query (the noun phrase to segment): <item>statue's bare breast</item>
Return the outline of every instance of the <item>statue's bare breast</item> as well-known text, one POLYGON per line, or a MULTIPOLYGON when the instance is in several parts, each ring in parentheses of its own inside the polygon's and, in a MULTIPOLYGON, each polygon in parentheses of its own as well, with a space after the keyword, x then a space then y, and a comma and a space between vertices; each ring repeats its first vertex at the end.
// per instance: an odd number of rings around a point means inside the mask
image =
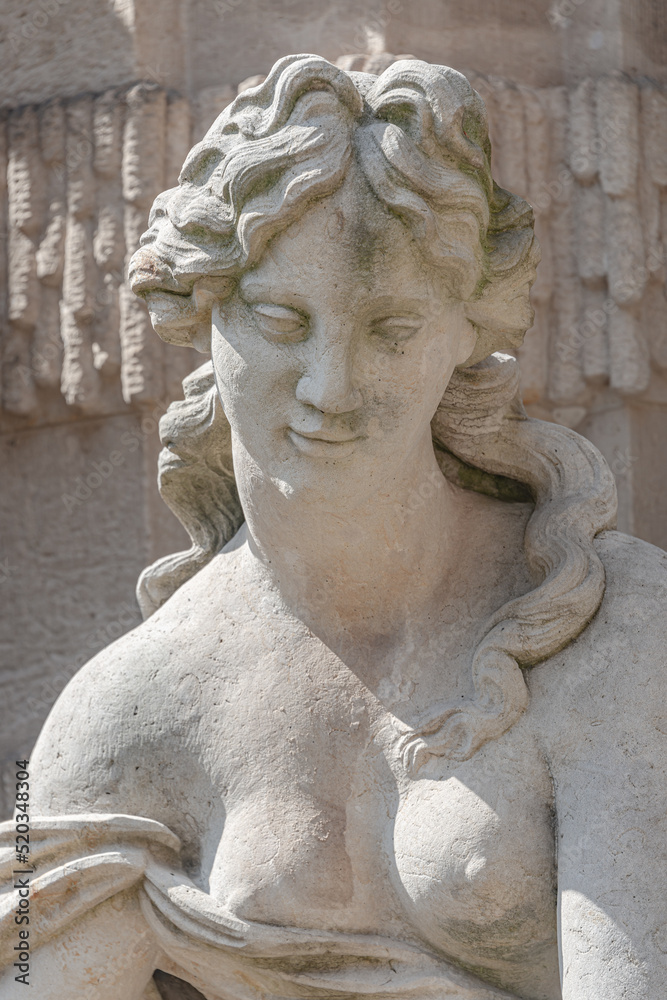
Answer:
MULTIPOLYGON (((421 942, 508 989, 527 988, 530 996, 556 997, 558 975, 551 788, 547 770, 522 724, 460 766, 434 760, 414 780, 407 777, 398 750, 402 724, 428 704, 428 697, 437 702, 447 696, 446 649, 441 650, 439 663, 418 664, 430 681, 393 705, 387 684, 374 685, 298 623, 282 619, 244 593, 240 618, 226 617, 224 631, 199 664, 182 673, 198 677, 200 706, 198 737, 208 760, 206 800, 216 802, 203 835, 197 881, 240 918, 263 923, 386 935, 421 942), (441 689, 433 688, 439 672, 441 689)), ((422 654, 433 660, 433 642, 422 654)), ((463 666, 455 682, 463 684, 463 666)), ((403 695, 412 688, 405 680, 403 695)))

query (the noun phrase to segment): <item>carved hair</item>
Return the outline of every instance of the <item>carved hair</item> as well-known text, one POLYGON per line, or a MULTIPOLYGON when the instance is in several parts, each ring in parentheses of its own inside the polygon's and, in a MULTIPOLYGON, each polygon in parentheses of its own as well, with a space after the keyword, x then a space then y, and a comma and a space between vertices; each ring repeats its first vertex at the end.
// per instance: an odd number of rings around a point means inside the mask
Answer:
POLYGON ((380 77, 359 73, 347 73, 319 57, 301 55, 279 59, 263 85, 243 92, 220 116, 185 161, 177 187, 161 194, 154 203, 148 230, 129 266, 133 290, 146 299, 156 331, 169 343, 207 347, 210 340, 212 302, 230 293, 241 274, 259 262, 268 242, 302 216, 309 204, 341 186, 353 156, 377 197, 412 229, 423 249, 451 276, 477 334, 477 346, 467 364, 474 364, 496 350, 518 347, 532 319, 527 296, 539 257, 531 209, 524 200, 501 189, 492 181, 486 112, 481 99, 461 73, 415 60, 394 62, 380 77))
MULTIPOLYGON (((519 346, 532 317, 527 298, 539 256, 530 206, 492 182, 487 121, 483 103, 464 77, 450 69, 412 60, 395 62, 380 77, 345 72, 316 56, 289 56, 277 62, 264 84, 239 96, 189 154, 176 187, 156 199, 148 231, 131 265, 133 288, 147 300, 155 328, 166 341, 208 347, 211 303, 229 294, 243 272, 258 263, 269 240, 295 222, 314 200, 334 192, 342 183, 354 156, 376 196, 409 226, 435 266, 445 269, 477 333, 477 345, 467 365, 454 373, 432 423, 433 440, 443 473, 461 485, 507 499, 532 499, 535 505, 524 540, 529 565, 542 583, 527 594, 505 605, 492 618, 472 661, 473 698, 442 707, 401 739, 404 762, 413 775, 430 754, 464 759, 512 726, 527 706, 528 691, 521 671, 563 648, 583 630, 597 610, 604 592, 604 570, 592 543, 596 533, 614 524, 616 504, 613 476, 591 443, 566 428, 527 418, 520 400, 518 367, 513 358, 494 352, 519 346)), ((171 405, 161 424, 160 490, 194 541, 191 550, 155 562, 139 578, 138 597, 145 616, 150 614, 229 542, 243 521, 232 465, 231 436, 208 362, 184 381, 185 400, 171 405)))

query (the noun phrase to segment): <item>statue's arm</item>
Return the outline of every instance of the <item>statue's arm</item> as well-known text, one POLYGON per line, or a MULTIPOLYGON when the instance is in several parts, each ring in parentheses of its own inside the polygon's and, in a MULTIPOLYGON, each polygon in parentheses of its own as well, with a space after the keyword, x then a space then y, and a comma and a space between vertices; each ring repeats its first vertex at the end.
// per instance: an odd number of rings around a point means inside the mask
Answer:
MULTIPOLYGON (((145 1000, 153 995, 150 990, 153 972, 159 963, 160 953, 141 913, 136 894, 126 892, 120 897, 114 897, 93 909, 83 918, 37 947, 31 957, 28 982, 40 1000, 113 1000, 145 1000)), ((17 969, 8 962, 0 972, 0 996, 9 998, 22 996, 21 984, 16 981, 17 969)))
MULTIPOLYGON (((144 782, 136 780, 135 743, 143 737, 132 729, 136 687, 132 677, 137 650, 128 642, 110 647, 93 660, 69 684, 49 716, 30 761, 31 879, 30 912, 30 983, 43 1000, 69 1000, 73 997, 95 1000, 143 1000, 151 994, 152 973, 159 963, 160 950, 142 912, 139 898, 145 868, 156 852, 177 849, 178 841, 163 824, 153 818, 155 794, 147 777, 146 741, 140 760, 144 782)), ((7 912, 0 924, 0 996, 19 996, 11 951, 19 939, 12 912, 14 891, 8 864, 0 879, 7 912)), ((11 849, 13 831, 7 823, 1 845, 11 849)))
POLYGON ((568 716, 561 717, 561 734, 552 756, 557 826, 558 900, 563 1000, 651 1000, 664 994, 667 977, 667 794, 664 707, 667 700, 667 636, 663 624, 657 629, 650 622, 639 620, 636 625, 645 632, 640 640, 603 653, 610 658, 591 667, 591 660, 581 662, 582 684, 574 694, 568 716))
POLYGON ((656 547, 616 532, 606 532, 595 541, 606 570, 606 591, 599 612, 578 639, 557 655, 533 668, 528 675, 531 697, 529 715, 551 771, 553 782, 558 881, 558 912, 563 1000, 653 1000, 664 995, 667 978, 667 890, 665 860, 667 801, 667 747, 665 713, 667 698, 667 555, 656 547))
POLYGON ((664 770, 645 761, 623 759, 625 753, 633 754, 631 743, 622 748, 609 747, 560 771, 557 794, 558 832, 558 898, 563 1000, 651 1000, 663 994, 667 979, 667 867, 665 863, 665 818, 667 811, 664 770))

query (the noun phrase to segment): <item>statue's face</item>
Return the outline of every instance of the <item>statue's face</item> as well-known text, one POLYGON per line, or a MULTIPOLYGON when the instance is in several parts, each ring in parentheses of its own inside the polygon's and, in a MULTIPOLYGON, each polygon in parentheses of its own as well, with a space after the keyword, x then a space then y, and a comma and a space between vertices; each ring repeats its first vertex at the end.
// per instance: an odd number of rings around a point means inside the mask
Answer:
POLYGON ((289 496, 309 489, 315 498, 354 504, 394 481, 399 469, 424 447, 430 447, 430 422, 455 367, 471 356, 475 334, 463 314, 463 307, 447 291, 444 277, 427 264, 408 228, 376 200, 360 176, 348 179, 337 193, 317 203, 291 228, 271 242, 260 263, 242 277, 235 293, 213 310, 212 358, 223 405, 233 431, 236 474, 243 489, 243 472, 254 464, 289 496))

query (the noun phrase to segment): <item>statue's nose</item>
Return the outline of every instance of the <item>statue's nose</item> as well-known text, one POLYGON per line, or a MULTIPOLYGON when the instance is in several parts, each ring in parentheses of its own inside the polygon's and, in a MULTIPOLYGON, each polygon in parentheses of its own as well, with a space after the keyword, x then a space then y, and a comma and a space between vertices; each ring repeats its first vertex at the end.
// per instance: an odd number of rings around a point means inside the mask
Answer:
POLYGON ((336 414, 349 412, 359 408, 362 404, 362 394, 354 384, 354 367, 350 341, 347 337, 339 336, 316 346, 308 365, 297 385, 296 396, 299 401, 310 405, 323 412, 336 414))

